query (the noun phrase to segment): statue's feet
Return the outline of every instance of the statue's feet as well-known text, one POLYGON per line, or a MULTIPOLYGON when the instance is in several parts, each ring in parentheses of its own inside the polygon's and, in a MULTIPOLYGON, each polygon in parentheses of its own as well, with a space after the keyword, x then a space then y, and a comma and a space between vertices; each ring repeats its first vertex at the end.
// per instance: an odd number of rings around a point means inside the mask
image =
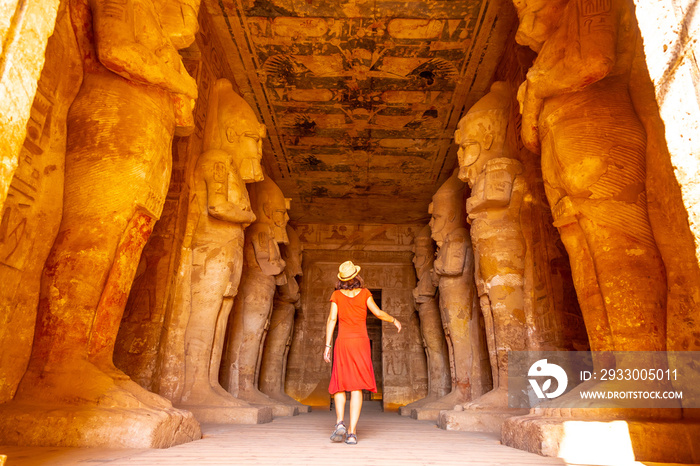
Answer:
POLYGON ((230 393, 219 384, 218 381, 214 382, 215 381, 210 381, 210 385, 212 390, 216 393, 225 398, 231 397, 234 396, 230 393))
POLYGON ((246 390, 240 390, 238 396, 242 399, 252 404, 273 406, 271 405, 282 404, 278 401, 273 399, 255 388, 251 388, 246 390))
POLYGON ((157 394, 150 392, 135 382, 126 374, 115 366, 111 363, 99 365, 100 369, 113 379, 114 383, 121 388, 129 392, 136 398, 146 405, 153 408, 163 409, 172 408, 172 403, 165 398, 157 394))
POLYGON ((439 396, 432 394, 401 407, 401 410, 408 410, 416 408, 424 407, 424 406, 437 400, 439 396))
POLYGON ((510 409, 508 405, 508 391, 506 387, 497 387, 497 388, 481 396, 475 400, 464 404, 464 410, 474 410, 497 411, 510 409))
POLYGON ((469 397, 464 389, 460 387, 456 388, 446 395, 422 406, 422 408, 429 409, 453 409, 457 405, 462 405, 469 401, 469 397))
POLYGON ((122 408, 129 409, 149 407, 130 392, 117 384, 114 379, 91 363, 84 360, 74 360, 49 369, 44 368, 40 371, 29 370, 24 377, 15 397, 15 401, 37 404, 72 405, 84 405, 108 408, 122 408))
POLYGON ((213 387, 207 381, 207 385, 196 385, 190 390, 182 395, 180 405, 184 407, 189 406, 213 406, 235 408, 250 407, 249 403, 232 395, 219 386, 213 387))
POLYGON ((299 407, 306 406, 296 400, 290 396, 283 392, 270 392, 264 394, 268 396, 268 397, 275 401, 291 406, 295 406, 299 407))

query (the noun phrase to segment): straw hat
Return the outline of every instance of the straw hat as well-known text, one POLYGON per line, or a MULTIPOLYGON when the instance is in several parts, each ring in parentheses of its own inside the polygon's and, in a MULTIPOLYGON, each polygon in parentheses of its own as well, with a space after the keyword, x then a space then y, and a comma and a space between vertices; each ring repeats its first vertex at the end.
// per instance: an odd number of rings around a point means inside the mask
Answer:
POLYGON ((348 281, 354 278, 358 274, 362 267, 354 265, 352 261, 346 261, 339 266, 339 270, 338 277, 341 281, 348 281))

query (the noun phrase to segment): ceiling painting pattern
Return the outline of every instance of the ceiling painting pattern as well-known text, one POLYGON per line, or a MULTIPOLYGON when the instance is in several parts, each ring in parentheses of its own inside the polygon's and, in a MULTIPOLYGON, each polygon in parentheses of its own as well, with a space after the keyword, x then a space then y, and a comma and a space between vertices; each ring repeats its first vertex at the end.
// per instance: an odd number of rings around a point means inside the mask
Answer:
POLYGON ((466 109, 486 92, 509 29, 515 24, 511 3, 504 0, 351 1, 313 0, 206 0, 243 97, 250 102, 270 131, 264 149, 266 171, 292 200, 291 220, 303 223, 410 223, 427 221, 427 209, 431 196, 456 165, 456 148, 451 140, 458 121, 466 109))

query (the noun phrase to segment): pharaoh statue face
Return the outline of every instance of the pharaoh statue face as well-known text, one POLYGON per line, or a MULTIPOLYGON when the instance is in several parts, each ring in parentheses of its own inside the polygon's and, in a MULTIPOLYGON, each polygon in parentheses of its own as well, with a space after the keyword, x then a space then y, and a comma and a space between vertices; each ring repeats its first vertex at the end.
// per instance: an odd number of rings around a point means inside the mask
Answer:
POLYGON ((266 178, 262 181, 254 184, 251 193, 251 202, 253 210, 257 217, 257 222, 267 224, 270 229, 270 233, 274 238, 277 243, 288 244, 289 240, 287 233, 287 223, 289 219, 287 211, 290 206, 291 199, 285 198, 279 187, 270 178, 266 178))
POLYGON ((262 153, 262 141, 266 134, 266 126, 259 123, 251 112, 229 111, 223 110, 221 116, 225 134, 221 134, 222 142, 222 149, 232 154, 242 180, 247 183, 262 181, 264 176, 261 165, 262 153))
POLYGON ((429 264, 431 266, 434 259, 434 249, 430 237, 426 237, 424 238, 416 238, 416 242, 413 249, 414 255, 412 261, 416 271, 419 275, 429 264))
POLYGON ((429 263, 431 268, 434 257, 434 248, 432 240, 430 227, 427 225, 422 228, 414 238, 414 242, 413 251, 414 255, 412 261, 416 271, 419 276, 429 263))
POLYGON ((460 168, 459 175, 460 180, 473 185, 477 174, 481 171, 480 169, 489 157, 494 137, 493 129, 489 127, 490 120, 485 112, 479 112, 465 115, 458 124, 458 128, 455 132, 455 142, 459 145, 458 154, 458 159, 460 168))
MULTIPOLYGON (((289 243, 289 238, 287 232, 287 225, 289 220, 288 209, 292 206, 290 205, 291 199, 282 197, 283 203, 275 202, 270 204, 270 208, 272 213, 271 217, 275 239, 278 243, 287 244, 289 243)), ((275 197, 275 201, 278 201, 277 197, 275 197)))
POLYGON ((429 225, 432 237, 440 248, 441 247, 447 235, 457 229, 464 227, 466 222, 466 211, 464 204, 465 185, 457 178, 457 169, 451 177, 443 184, 433 196, 433 200, 429 207, 429 211, 431 218, 429 225))
POLYGON ((520 21, 516 36, 516 41, 518 44, 530 47, 533 51, 539 52, 543 44, 551 35, 558 25, 559 19, 563 10, 568 2, 568 0, 513 0, 520 21))
POLYGON ((183 49, 188 47, 195 41, 195 34, 198 29, 198 23, 197 16, 201 0, 154 0, 154 5, 157 9, 162 28, 176 49, 183 49))
POLYGON ((203 150, 221 150, 228 153, 242 180, 246 183, 261 182, 264 178, 260 162, 262 157, 262 140, 266 134, 266 127, 259 123, 255 114, 249 104, 233 90, 232 83, 223 77, 215 82, 209 105, 203 143, 203 150))
POLYGON ((459 145, 458 156, 460 168, 459 179, 469 183, 473 188, 477 175, 481 172, 488 161, 495 158, 507 156, 506 149, 506 136, 511 98, 510 89, 507 83, 500 81, 493 83, 490 91, 474 105, 460 121, 455 134, 455 142, 459 145))
POLYGON ((429 225, 431 229, 431 236, 440 248, 441 247, 445 238, 454 228, 456 215, 453 203, 446 195, 433 200, 431 204, 431 219, 429 225))
POLYGON ((298 235, 294 229, 291 226, 287 225, 286 230, 289 241, 285 246, 283 250, 283 258, 286 263, 285 271, 291 276, 294 277, 303 275, 302 270, 302 253, 303 247, 298 235))

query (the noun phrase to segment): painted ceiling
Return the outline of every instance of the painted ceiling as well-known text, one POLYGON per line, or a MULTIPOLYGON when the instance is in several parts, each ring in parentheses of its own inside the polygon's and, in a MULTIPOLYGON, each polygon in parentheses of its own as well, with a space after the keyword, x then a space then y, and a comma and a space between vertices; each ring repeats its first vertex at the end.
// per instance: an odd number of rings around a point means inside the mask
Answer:
POLYGON ((508 34, 516 20, 511 0, 417 0, 400 2, 385 0, 204 0, 241 94, 251 105, 268 128, 268 137, 264 144, 264 164, 267 173, 292 200, 291 219, 298 223, 406 223, 427 222, 430 197, 456 166, 456 148, 452 139, 458 120, 473 103, 486 93, 508 34))

